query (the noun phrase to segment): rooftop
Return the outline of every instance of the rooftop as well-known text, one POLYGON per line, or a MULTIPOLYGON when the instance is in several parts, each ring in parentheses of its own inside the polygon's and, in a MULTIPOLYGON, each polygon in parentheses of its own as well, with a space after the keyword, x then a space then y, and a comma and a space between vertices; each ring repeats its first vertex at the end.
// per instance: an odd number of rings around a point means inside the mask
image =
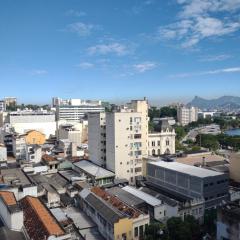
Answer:
POLYGON ((17 168, 10 168, 6 169, 1 169, 0 172, 0 176, 2 176, 3 181, 5 184, 12 185, 20 185, 24 187, 24 186, 29 185, 31 184, 29 180, 26 175, 25 175, 21 169, 17 168))
POLYGON ((111 195, 100 187, 94 187, 91 189, 91 193, 92 192, 103 200, 122 214, 131 218, 137 218, 142 214, 139 210, 132 207, 126 204, 116 197, 111 195))
POLYGON ((0 197, 3 198, 4 202, 9 206, 15 205, 17 204, 16 199, 13 192, 4 191, 0 191, 0 197))
POLYGON ((119 187, 113 187, 105 190, 112 195, 117 197, 118 198, 122 201, 126 203, 131 206, 137 206, 145 203, 144 200, 141 199, 126 191, 119 187))
POLYGON ((199 178, 209 177, 221 175, 223 174, 215 171, 209 170, 203 168, 192 166, 189 165, 176 162, 170 162, 158 161, 156 162, 149 162, 149 164, 150 164, 161 167, 166 169, 175 171, 187 174, 192 176, 201 177, 199 178))
POLYGON ((147 203, 152 206, 157 206, 163 204, 161 203, 163 202, 158 199, 148 194, 137 189, 133 187, 127 186, 126 186, 122 188, 125 192, 126 191, 143 200, 147 203))
POLYGON ((114 177, 115 175, 114 173, 99 166, 89 161, 85 160, 81 160, 81 161, 74 163, 73 164, 73 165, 82 170, 86 173, 95 177, 96 179, 101 178, 114 177))
POLYGON ((65 234, 63 230, 60 226, 56 219, 53 216, 41 202, 38 198, 28 196, 24 198, 35 213, 39 218, 46 229, 50 235, 60 236, 65 234))

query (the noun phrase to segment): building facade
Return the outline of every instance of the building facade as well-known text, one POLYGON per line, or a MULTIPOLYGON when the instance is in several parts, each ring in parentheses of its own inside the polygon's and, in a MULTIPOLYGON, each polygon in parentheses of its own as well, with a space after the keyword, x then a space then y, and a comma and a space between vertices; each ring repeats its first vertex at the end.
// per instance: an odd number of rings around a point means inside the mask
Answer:
POLYGON ((153 156, 157 156, 165 154, 175 154, 175 136, 176 136, 174 128, 170 125, 169 125, 168 121, 162 121, 161 124, 161 130, 160 132, 150 133, 148 135, 148 155, 153 156))
POLYGON ((187 125, 192 122, 194 122, 198 120, 198 108, 194 107, 180 106, 177 109, 177 114, 178 122, 183 126, 187 125))

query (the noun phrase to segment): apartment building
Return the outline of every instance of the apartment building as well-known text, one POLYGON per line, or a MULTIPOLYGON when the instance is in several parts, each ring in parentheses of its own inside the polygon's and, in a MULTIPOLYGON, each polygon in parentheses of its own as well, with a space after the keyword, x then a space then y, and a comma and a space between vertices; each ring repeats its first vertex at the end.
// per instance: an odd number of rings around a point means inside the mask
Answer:
POLYGON ((160 123, 160 132, 153 132, 148 134, 148 155, 153 156, 157 156, 165 154, 175 154, 175 136, 176 136, 174 128, 169 124, 168 120, 161 120, 160 123))
POLYGON ((124 178, 134 185, 136 177, 142 175, 142 156, 147 155, 148 151, 148 104, 146 99, 143 100, 133 100, 124 107, 120 108, 116 111, 112 112, 97 114, 89 114, 89 158, 97 164, 105 167, 114 172, 117 178, 124 178))
POLYGON ((187 125, 192 122, 194 122, 198 120, 198 108, 194 107, 180 106, 177 109, 177 114, 178 122, 183 126, 187 125))
POLYGON ((25 138, 25 137, 24 133, 23 135, 19 135, 13 136, 12 142, 13 154, 13 155, 16 159, 17 160, 26 160, 26 156, 27 146, 25 138))
POLYGON ((54 102, 57 102, 56 109, 57 120, 64 120, 72 122, 77 122, 84 118, 88 113, 95 112, 104 112, 105 110, 103 106, 101 105, 101 101, 79 100, 81 99, 72 99, 68 100, 59 100, 54 102))

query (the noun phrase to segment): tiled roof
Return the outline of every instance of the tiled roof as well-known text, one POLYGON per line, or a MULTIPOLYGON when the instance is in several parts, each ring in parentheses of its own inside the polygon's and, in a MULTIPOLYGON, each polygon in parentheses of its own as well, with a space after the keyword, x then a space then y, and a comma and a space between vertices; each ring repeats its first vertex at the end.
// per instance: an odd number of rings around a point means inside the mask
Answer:
POLYGON ((50 235, 60 236, 65 234, 64 232, 58 223, 55 219, 51 214, 41 202, 38 198, 34 197, 27 196, 26 199, 26 200, 38 216, 44 226, 49 234, 50 235))
POLYGON ((8 206, 16 205, 17 203, 13 192, 4 191, 0 191, 0 197, 2 197, 5 202, 8 206))
POLYGON ((43 160, 47 162, 56 161, 56 158, 47 154, 45 154, 42 156, 42 160, 43 160))

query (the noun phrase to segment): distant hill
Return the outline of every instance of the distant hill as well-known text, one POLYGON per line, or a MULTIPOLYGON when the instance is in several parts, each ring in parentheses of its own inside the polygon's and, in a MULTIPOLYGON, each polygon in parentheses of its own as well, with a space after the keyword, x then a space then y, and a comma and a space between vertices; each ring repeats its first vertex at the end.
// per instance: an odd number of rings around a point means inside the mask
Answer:
POLYGON ((195 97, 192 101, 187 104, 190 106, 194 106, 199 108, 203 110, 205 109, 212 110, 210 109, 228 110, 239 110, 240 108, 240 97, 230 96, 225 96, 215 99, 208 100, 197 96, 195 96, 195 97))

